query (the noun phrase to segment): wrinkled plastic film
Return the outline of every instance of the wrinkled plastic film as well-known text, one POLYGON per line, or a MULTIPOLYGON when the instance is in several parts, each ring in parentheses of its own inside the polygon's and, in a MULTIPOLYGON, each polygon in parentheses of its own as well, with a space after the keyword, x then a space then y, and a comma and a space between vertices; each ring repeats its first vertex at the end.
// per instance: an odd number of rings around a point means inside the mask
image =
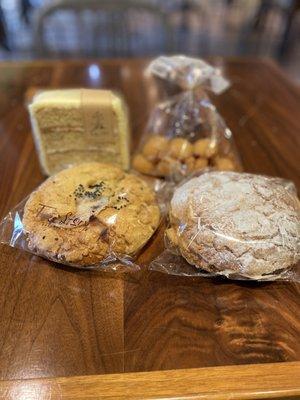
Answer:
POLYGON ((171 56, 172 57, 161 56, 153 60, 149 65, 146 71, 146 73, 162 80, 163 81, 173 85, 184 91, 188 90, 192 90, 200 86, 205 89, 217 94, 224 92, 230 85, 229 81, 224 78, 220 69, 214 67, 202 60, 181 55, 171 56))

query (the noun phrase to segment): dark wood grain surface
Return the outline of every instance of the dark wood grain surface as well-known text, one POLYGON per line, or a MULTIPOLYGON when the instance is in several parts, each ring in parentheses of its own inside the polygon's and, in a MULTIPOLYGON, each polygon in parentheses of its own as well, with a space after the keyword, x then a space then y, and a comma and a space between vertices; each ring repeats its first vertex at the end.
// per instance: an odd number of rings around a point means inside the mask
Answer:
MULTIPOLYGON (((285 282, 257 284, 253 283, 235 283, 217 279, 181 278, 147 271, 121 276, 55 267, 52 263, 0 244, 0 379, 17 379, 95 374, 270 362, 300 361, 300 344, 299 285, 285 282)), ((156 87, 142 73, 147 61, 139 60, 117 61, 94 61, 100 68, 99 80, 92 79, 89 67, 91 63, 81 61, 65 62, 3 63, 0 67, 0 216, 4 216, 8 210, 30 193, 43 179, 34 149, 26 106, 28 91, 35 87, 105 87, 117 89, 125 95, 130 109, 135 143, 141 133, 151 106, 157 97, 156 87)), ((231 60, 215 59, 215 63, 223 66, 226 74, 232 81, 231 89, 214 100, 221 113, 232 130, 246 171, 281 176, 293 180, 300 190, 299 163, 300 118, 299 114, 300 92, 272 63, 252 60, 231 60)), ((145 266, 163 247, 161 228, 138 260, 145 266)))

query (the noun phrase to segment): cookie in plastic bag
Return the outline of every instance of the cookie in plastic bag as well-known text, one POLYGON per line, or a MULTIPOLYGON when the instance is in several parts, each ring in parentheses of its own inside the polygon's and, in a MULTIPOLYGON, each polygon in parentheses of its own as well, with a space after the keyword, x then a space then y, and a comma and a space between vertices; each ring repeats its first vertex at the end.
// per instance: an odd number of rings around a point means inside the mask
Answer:
POLYGON ((244 173, 226 172, 206 172, 199 176, 191 179, 176 189, 172 198, 169 212, 170 226, 166 233, 166 245, 168 250, 152 263, 151 269, 159 270, 167 273, 185 275, 215 276, 219 275, 234 279, 273 280, 282 279, 300 281, 299 261, 300 257, 300 206, 295 187, 292 183, 282 179, 244 173))
POLYGON ((143 247, 151 237, 160 223, 160 210, 153 190, 141 179, 134 175, 126 173, 117 166, 93 162, 80 164, 74 167, 64 170, 49 178, 43 183, 26 199, 7 215, 0 225, 0 242, 5 243, 62 264, 78 267, 104 267, 116 262, 129 264, 132 259, 143 247))

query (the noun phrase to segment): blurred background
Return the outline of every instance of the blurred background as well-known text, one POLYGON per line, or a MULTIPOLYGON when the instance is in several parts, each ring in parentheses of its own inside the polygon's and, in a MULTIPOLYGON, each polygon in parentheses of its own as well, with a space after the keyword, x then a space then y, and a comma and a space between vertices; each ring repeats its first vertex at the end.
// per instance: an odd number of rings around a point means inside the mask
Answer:
POLYGON ((243 56, 270 57, 276 60, 293 80, 300 82, 300 0, 0 0, 0 60, 13 60, 43 58, 62 58, 131 57, 153 56, 163 53, 183 53, 195 56, 206 57, 211 55, 224 56, 243 56))

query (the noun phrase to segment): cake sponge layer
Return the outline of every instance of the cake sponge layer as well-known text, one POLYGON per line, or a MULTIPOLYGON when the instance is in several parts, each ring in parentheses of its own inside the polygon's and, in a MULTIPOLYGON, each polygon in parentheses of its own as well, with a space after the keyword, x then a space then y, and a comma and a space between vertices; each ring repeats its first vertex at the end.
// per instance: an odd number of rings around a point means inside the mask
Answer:
POLYGON ((35 142, 37 149, 41 166, 45 174, 50 175, 57 172, 66 167, 87 161, 98 161, 114 163, 127 170, 129 166, 129 129, 127 107, 120 96, 108 90, 76 89, 57 90, 45 91, 35 96, 29 108, 35 142))

